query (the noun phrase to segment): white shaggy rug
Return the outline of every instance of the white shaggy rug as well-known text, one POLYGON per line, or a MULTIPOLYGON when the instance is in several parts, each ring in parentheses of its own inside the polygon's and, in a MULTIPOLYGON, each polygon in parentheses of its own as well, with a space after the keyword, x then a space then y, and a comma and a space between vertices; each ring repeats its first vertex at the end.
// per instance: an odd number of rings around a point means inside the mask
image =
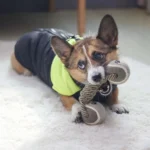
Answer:
POLYGON ((84 124, 76 124, 71 122, 70 112, 65 111, 58 97, 51 90, 35 77, 26 77, 18 75, 10 68, 9 56, 15 42, 4 42, 0 41, 0 113, 0 150, 150 150, 150 78, 150 66, 141 63, 130 58, 123 58, 130 65, 132 75, 126 84, 120 86, 120 100, 130 109, 130 114, 118 115, 109 111, 108 110, 106 120, 103 124, 95 126, 88 126, 84 124))

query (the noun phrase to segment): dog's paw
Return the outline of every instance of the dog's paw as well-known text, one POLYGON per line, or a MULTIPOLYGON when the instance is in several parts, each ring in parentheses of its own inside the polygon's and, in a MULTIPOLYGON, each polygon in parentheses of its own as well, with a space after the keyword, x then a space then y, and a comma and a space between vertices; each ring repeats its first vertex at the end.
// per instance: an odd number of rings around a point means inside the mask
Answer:
POLYGON ((81 112, 79 112, 74 121, 76 123, 83 123, 83 119, 82 118, 81 112))
POLYGON ((33 74, 27 69, 25 69, 23 75, 26 76, 31 76, 33 74))
POLYGON ((116 112, 118 114, 127 113, 125 114, 129 113, 129 110, 124 106, 120 104, 115 104, 111 106, 110 109, 114 112, 116 112))
POLYGON ((81 113, 81 105, 79 103, 75 103, 72 107, 72 111, 71 120, 76 123, 82 123, 83 121, 81 113))

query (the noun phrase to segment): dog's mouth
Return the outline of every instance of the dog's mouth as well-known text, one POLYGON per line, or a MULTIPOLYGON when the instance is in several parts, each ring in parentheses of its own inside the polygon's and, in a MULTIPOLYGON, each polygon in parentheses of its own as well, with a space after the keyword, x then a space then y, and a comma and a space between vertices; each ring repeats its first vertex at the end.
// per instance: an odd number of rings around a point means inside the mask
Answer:
POLYGON ((108 81, 102 85, 99 90, 100 94, 104 96, 108 96, 112 91, 112 84, 108 81))

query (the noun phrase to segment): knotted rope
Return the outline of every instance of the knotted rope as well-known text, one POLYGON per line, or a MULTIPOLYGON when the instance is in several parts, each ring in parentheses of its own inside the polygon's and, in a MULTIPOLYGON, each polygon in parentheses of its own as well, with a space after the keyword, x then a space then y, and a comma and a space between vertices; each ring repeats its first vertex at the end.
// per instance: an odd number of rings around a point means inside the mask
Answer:
POLYGON ((108 81, 112 80, 112 81, 117 77, 116 74, 111 74, 107 76, 106 77, 106 78, 101 80, 100 82, 101 83, 97 85, 87 84, 85 86, 80 93, 79 101, 81 105, 81 112, 83 116, 84 117, 88 117, 89 115, 86 109, 86 106, 85 105, 91 102, 94 97, 101 86, 108 81))

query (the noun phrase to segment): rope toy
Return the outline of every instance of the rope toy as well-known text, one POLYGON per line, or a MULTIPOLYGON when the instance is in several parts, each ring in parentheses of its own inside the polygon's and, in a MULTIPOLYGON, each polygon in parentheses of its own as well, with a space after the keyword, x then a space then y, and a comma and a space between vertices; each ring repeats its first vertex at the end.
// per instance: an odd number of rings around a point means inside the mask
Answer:
POLYGON ((130 75, 130 70, 127 64, 124 63, 117 60, 114 60, 109 63, 106 68, 106 75, 105 79, 101 80, 99 84, 97 85, 86 84, 85 86, 80 93, 79 101, 81 105, 81 112, 82 118, 85 123, 89 125, 93 125, 102 123, 105 119, 106 115, 105 109, 103 105, 97 102, 93 102, 92 100, 98 91, 99 92, 105 96, 109 95, 112 91, 112 88, 109 88, 109 90, 107 92, 99 90, 104 83, 108 82, 111 84, 108 86, 112 87, 112 84, 121 84, 127 81, 130 75))

